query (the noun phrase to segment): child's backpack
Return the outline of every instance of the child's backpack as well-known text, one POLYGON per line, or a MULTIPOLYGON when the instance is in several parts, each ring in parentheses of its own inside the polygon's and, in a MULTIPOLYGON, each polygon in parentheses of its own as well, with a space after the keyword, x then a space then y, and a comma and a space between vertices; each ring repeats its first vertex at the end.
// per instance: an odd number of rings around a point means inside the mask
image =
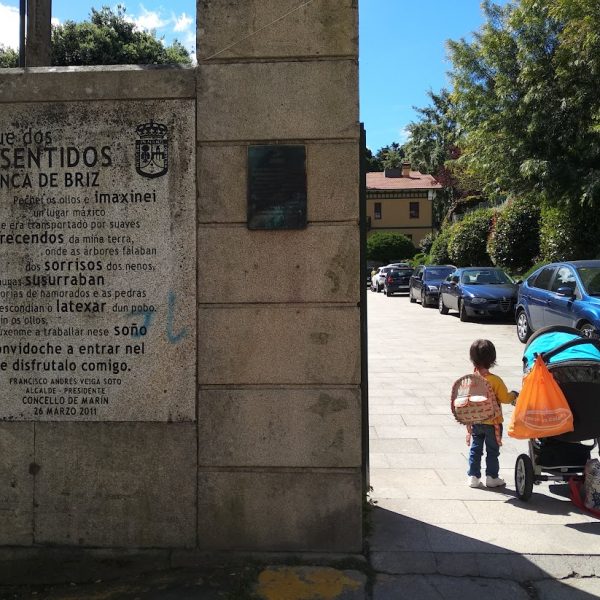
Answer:
MULTIPOLYGON (((467 429, 467 435, 466 439, 468 446, 471 442, 472 425, 494 419, 502 414, 501 407, 491 386, 486 379, 477 373, 463 376, 454 382, 451 395, 451 409, 454 416, 459 423, 466 425, 467 429)), ((500 424, 494 424, 496 441, 500 447, 502 445, 500 424)))
POLYGON ((481 423, 495 418, 502 415, 501 409, 491 385, 480 374, 475 373, 464 376, 455 381, 452 388, 451 399, 451 409, 454 416, 458 422, 464 425, 471 425, 477 423, 481 423))

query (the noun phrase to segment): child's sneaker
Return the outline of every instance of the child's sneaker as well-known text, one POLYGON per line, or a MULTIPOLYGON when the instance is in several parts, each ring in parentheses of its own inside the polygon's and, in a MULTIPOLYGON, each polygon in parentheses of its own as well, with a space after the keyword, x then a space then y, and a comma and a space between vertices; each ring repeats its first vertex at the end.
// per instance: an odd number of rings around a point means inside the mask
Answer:
POLYGON ((481 478, 474 476, 470 476, 468 480, 469 486, 472 488, 476 488, 480 486, 481 484, 481 478))
POLYGON ((498 477, 492 478, 494 477, 487 476, 486 479, 486 487, 498 487, 506 485, 506 483, 502 478, 498 477))

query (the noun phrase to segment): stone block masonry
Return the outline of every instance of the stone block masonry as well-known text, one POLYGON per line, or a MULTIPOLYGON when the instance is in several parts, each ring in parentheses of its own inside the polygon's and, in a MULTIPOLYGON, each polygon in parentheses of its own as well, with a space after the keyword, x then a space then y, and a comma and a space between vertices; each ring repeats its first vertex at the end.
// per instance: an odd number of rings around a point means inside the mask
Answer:
POLYGON ((238 3, 221 0, 198 0, 198 66, 194 68, 120 67, 11 69, 0 71, 0 377, 0 546, 37 550, 54 546, 124 552, 147 549, 339 552, 360 552, 362 540, 358 174, 357 3, 350 0, 266 0, 238 3), (306 178, 306 227, 286 230, 252 230, 247 227, 249 146, 304 146, 306 178))

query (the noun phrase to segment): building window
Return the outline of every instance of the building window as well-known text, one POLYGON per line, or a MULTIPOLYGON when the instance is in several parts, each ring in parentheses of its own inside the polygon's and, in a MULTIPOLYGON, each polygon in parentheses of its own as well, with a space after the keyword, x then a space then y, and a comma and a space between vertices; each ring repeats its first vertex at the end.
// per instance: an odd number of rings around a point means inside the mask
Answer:
POLYGON ((382 217, 382 203, 378 202, 374 202, 374 218, 377 219, 381 219, 382 217))
POLYGON ((412 219, 418 219, 419 217, 419 202, 410 202, 409 205, 409 217, 412 219))

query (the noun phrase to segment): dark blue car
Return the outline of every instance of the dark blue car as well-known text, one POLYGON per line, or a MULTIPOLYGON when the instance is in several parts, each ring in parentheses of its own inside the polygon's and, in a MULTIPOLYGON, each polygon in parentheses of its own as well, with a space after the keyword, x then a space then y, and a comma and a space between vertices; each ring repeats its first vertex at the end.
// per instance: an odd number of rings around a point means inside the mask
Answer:
POLYGON ((533 332, 543 327, 561 325, 578 329, 587 336, 592 336, 600 327, 600 260, 553 263, 545 266, 532 274, 520 287, 516 310, 517 334, 520 341, 525 343, 533 332))
POLYGON ((418 266, 410 279, 409 296, 411 303, 420 300, 423 307, 430 305, 437 306, 438 300, 439 288, 442 282, 448 275, 456 270, 456 267, 449 265, 430 265, 426 266, 418 266))
POLYGON ((494 317, 513 318, 517 299, 518 285, 501 269, 490 267, 467 267, 457 269, 444 280, 440 287, 438 306, 440 313, 447 314, 450 309, 457 310, 461 321, 466 321, 473 317, 494 317))

